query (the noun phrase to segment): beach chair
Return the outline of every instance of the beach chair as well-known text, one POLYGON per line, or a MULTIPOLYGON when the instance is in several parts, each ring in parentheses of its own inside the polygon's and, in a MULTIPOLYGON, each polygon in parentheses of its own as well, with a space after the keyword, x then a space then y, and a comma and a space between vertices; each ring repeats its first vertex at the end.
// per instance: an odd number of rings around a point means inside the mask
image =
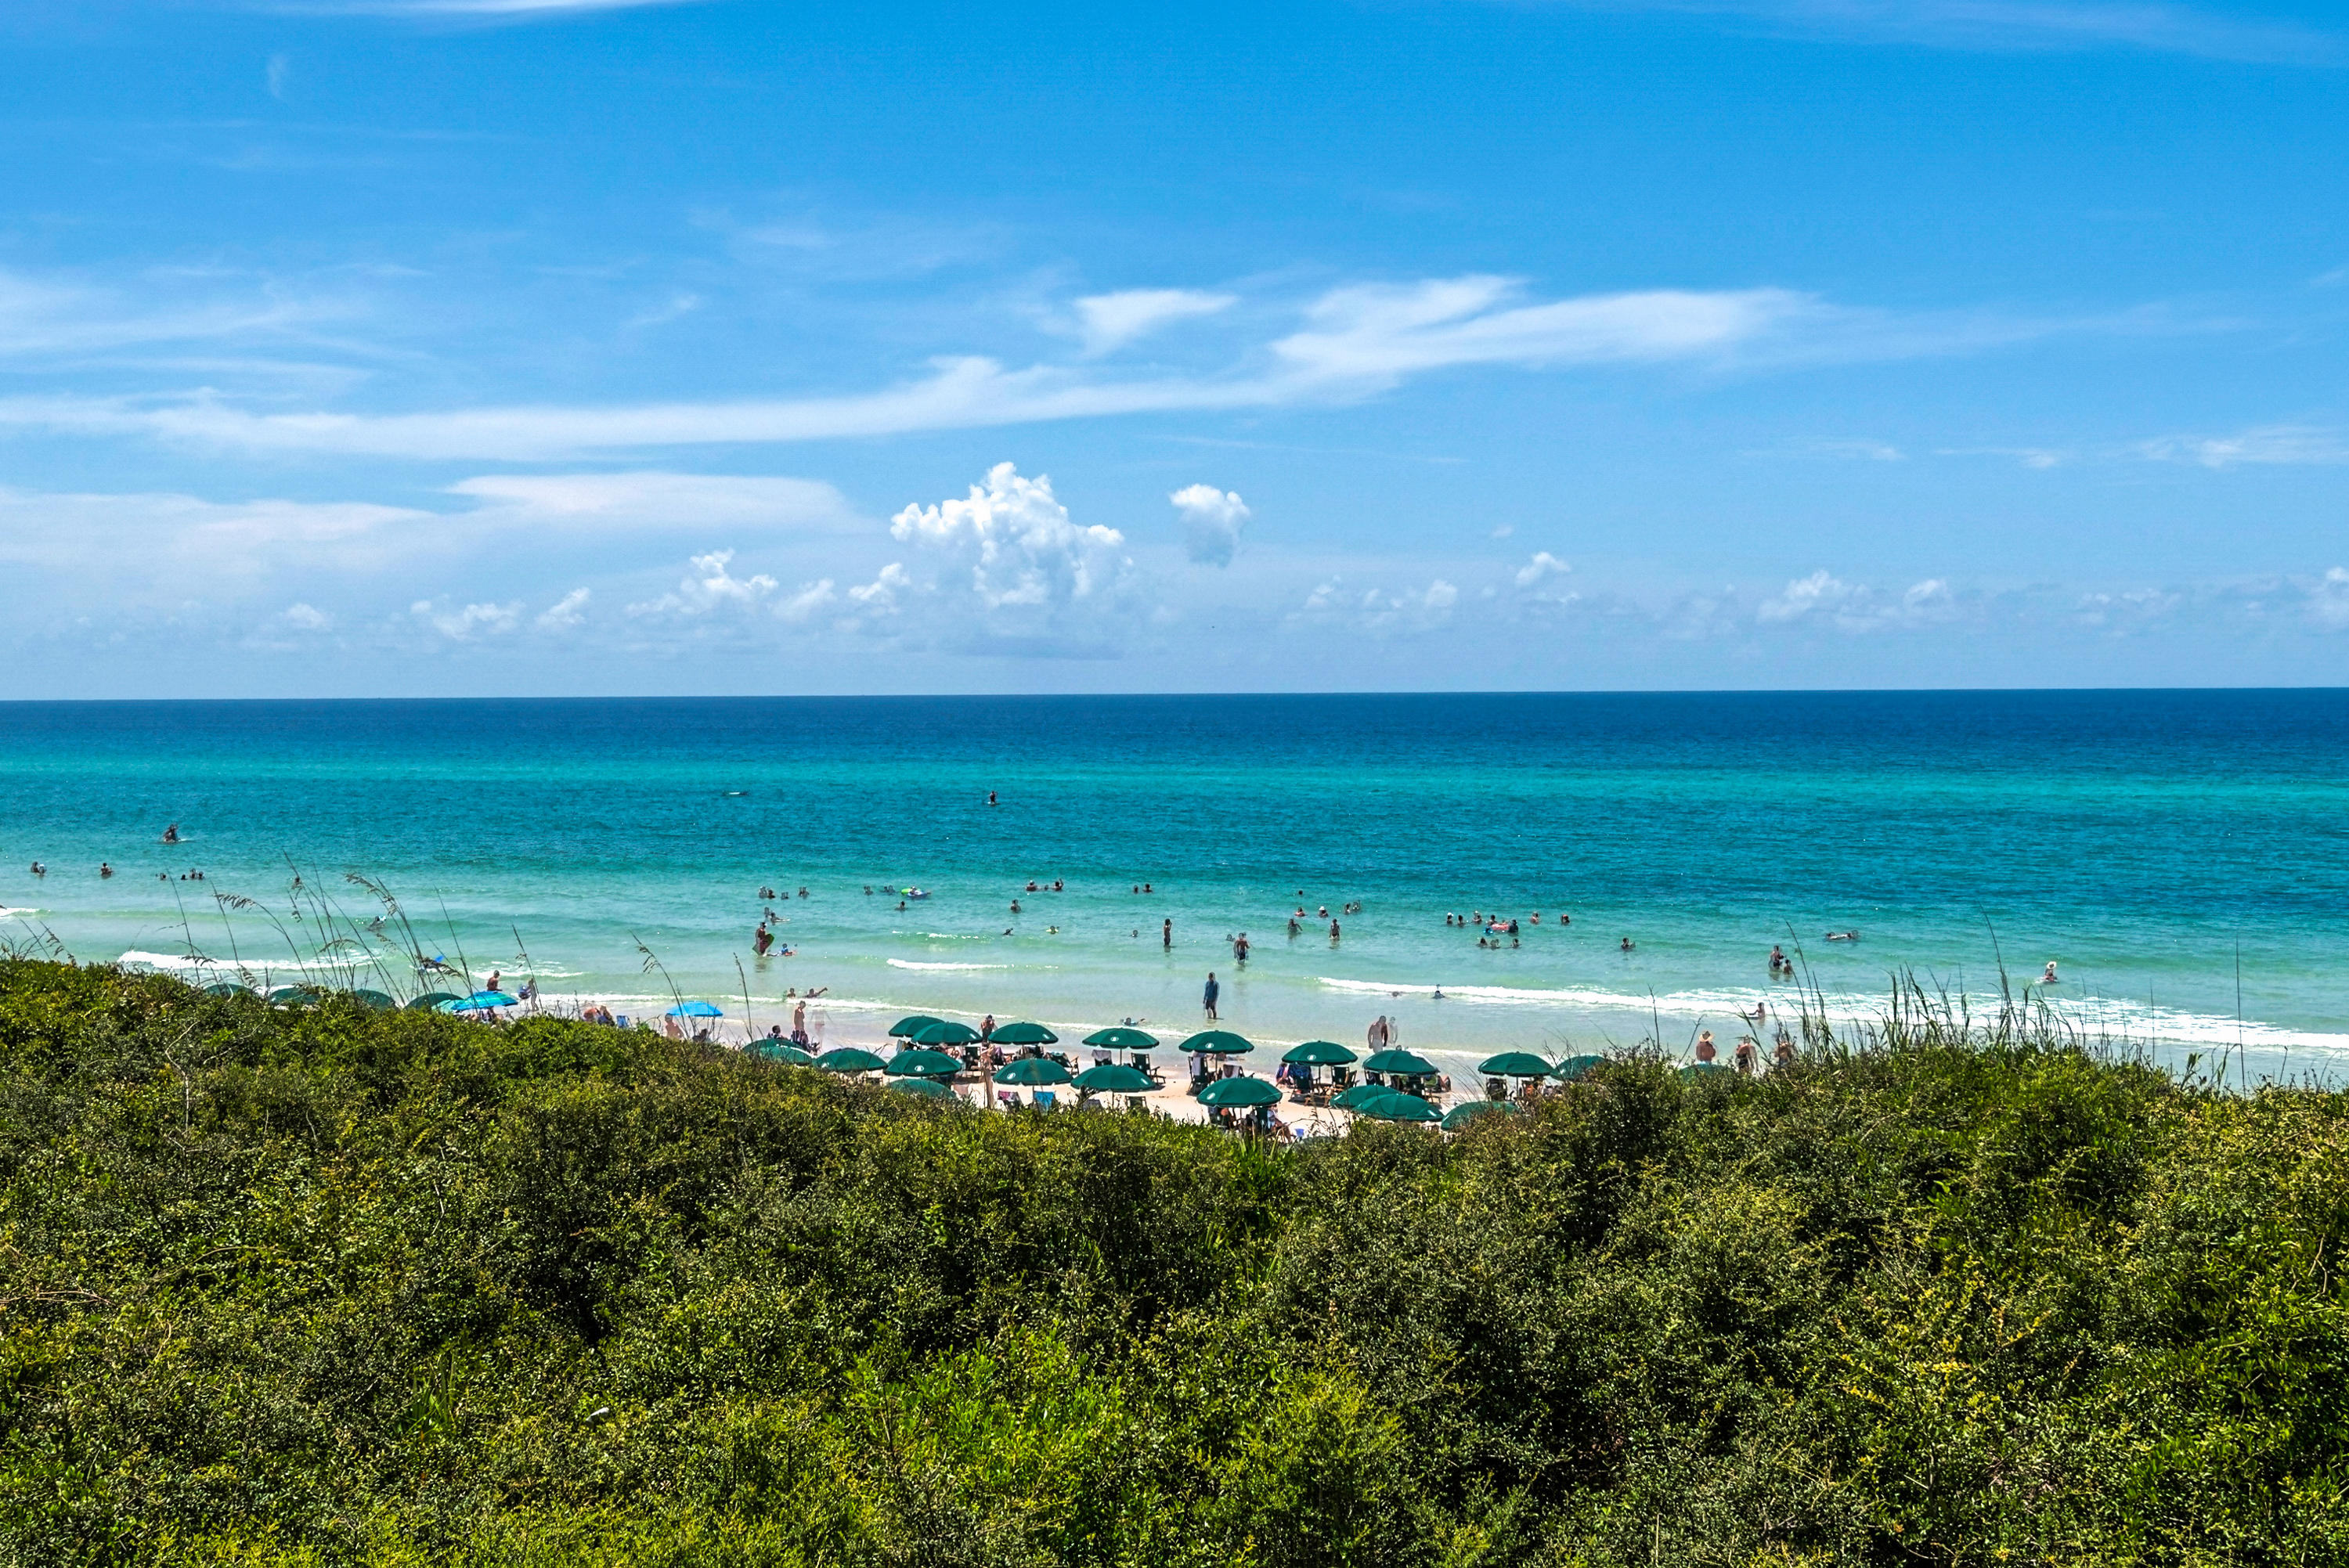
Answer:
POLYGON ((1055 1109, 1057 1102, 1057 1094, 1050 1090, 1038 1089, 1035 1096, 1036 1103, 1040 1109, 1050 1110, 1055 1109))
POLYGON ((1019 1102, 1017 1091, 999 1089, 996 1093, 996 1098, 999 1107, 1007 1111, 1018 1109, 1019 1102))

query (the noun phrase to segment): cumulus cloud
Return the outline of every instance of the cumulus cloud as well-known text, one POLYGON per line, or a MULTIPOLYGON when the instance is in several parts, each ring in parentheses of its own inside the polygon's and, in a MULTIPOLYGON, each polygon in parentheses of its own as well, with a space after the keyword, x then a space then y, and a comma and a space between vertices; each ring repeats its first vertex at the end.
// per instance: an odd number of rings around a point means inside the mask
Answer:
POLYGON ((2308 594, 2310 618, 2319 626, 2327 630, 2349 629, 2349 570, 2335 565, 2311 585, 2308 594))
POLYGON ((1438 576, 1423 589, 1393 591, 1372 586, 1358 594, 1346 587, 1343 577, 1332 577, 1315 585, 1291 621, 1341 624, 1379 634, 1416 634, 1437 630, 1449 623, 1460 599, 1459 587, 1438 576))
POLYGON ((1945 620, 1955 612, 1955 599, 1945 579, 1928 579, 1916 583, 1895 597, 1887 595, 1871 587, 1847 583, 1824 569, 1788 583, 1781 593, 1762 602, 1755 611, 1755 620, 1764 624, 1797 623, 1816 616, 1846 632, 1864 632, 1945 620))
POLYGON ((296 602, 281 613, 278 618, 280 624, 288 630, 305 633, 325 631, 332 627, 333 617, 305 603, 296 602))
POLYGON ((584 624, 585 608, 592 596, 591 590, 584 586, 574 589, 535 618, 534 626, 544 631, 559 631, 571 629, 584 624))
POLYGON ((1217 314, 1237 304, 1237 296, 1186 289, 1145 289, 1123 291, 1082 298, 1075 302, 1086 354, 1099 356, 1138 339, 1176 321, 1217 314))
POLYGON ((675 590, 652 600, 626 605, 626 613, 633 617, 678 616, 690 619, 709 616, 716 613, 753 607, 767 600, 779 588, 776 579, 763 573, 739 579, 730 573, 735 551, 720 550, 690 557, 689 570, 675 590))
POLYGON ((519 601, 502 604, 492 603, 470 603, 453 611, 443 608, 438 600, 418 600, 410 605, 410 614, 451 642, 466 642, 511 633, 519 623, 523 607, 519 601))
POLYGON ((1244 526, 1252 514, 1237 492, 1226 492, 1201 482, 1173 492, 1168 499, 1178 511, 1186 556, 1195 562, 1227 568, 1236 554, 1244 526))
POLYGON ((1515 585, 1521 590, 1533 590, 1552 580, 1571 573, 1571 565, 1546 551, 1536 552, 1525 565, 1517 569, 1514 575, 1515 585))
POLYGON ((891 536, 915 550, 914 567, 893 562, 872 584, 851 592, 852 598, 876 614, 895 609, 916 596, 935 602, 937 624, 967 640, 1046 654, 1107 652, 1137 592, 1136 575, 1122 533, 1104 525, 1078 525, 1055 496, 1048 476, 1022 477, 1010 461, 998 464, 963 498, 904 508, 891 521, 891 536))

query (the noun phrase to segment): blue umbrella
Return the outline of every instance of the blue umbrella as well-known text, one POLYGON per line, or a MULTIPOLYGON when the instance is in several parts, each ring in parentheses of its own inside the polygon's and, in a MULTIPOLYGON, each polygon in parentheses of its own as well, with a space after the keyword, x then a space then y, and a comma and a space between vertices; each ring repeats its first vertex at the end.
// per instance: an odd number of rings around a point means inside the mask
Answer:
POLYGON ((683 1003, 668 1010, 667 1016, 673 1016, 709 1018, 724 1016, 722 1009, 706 1001, 696 1000, 683 1003))
POLYGON ((436 1010, 454 1012, 488 1010, 494 1008, 519 1006, 518 998, 505 992, 486 990, 476 992, 466 997, 436 1005, 436 1010))

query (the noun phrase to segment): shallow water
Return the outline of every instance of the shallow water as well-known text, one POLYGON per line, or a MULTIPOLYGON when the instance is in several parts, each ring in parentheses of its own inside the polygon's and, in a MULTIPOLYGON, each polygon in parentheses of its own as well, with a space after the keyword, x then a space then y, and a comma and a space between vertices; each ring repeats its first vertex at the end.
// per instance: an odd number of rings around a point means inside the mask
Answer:
MULTIPOLYGON (((698 996, 771 1016, 787 987, 829 986, 823 1010, 843 1033, 901 1009, 1025 1016, 1084 1029, 1133 1016, 1172 1036, 1196 1026, 1205 974, 1218 974, 1224 1022, 1267 1041, 1359 1040, 1381 1011, 1423 1052, 1593 1048, 1657 1034, 1682 1051, 1702 1027, 1732 1039, 1754 998, 1795 1001, 1764 968, 1773 942, 1798 954, 1807 987, 1839 1013, 1879 1010, 1896 973, 1994 1006, 2002 954, 2015 987, 2060 961, 2051 1004, 2092 1032, 2170 1059, 2234 1052, 2257 1075, 2349 1068, 2349 692, 2250 692, 1317 696, 0 705, 0 907, 19 947, 49 932, 80 958, 336 969, 314 909, 295 919, 294 870, 361 922, 378 911, 354 872, 395 892, 428 955, 539 976, 548 995, 698 996), (793 958, 750 956, 762 883, 811 894, 777 906, 793 958), (1521 946, 1483 951, 1445 913, 1516 915, 1521 946), (1360 901, 1333 944, 1318 909, 1360 901), (268 912, 223 912, 212 895, 234 892, 268 912), (1236 969, 1227 939, 1245 929, 1255 949, 1236 969)), ((398 959, 358 982, 412 992, 418 981, 398 959)))

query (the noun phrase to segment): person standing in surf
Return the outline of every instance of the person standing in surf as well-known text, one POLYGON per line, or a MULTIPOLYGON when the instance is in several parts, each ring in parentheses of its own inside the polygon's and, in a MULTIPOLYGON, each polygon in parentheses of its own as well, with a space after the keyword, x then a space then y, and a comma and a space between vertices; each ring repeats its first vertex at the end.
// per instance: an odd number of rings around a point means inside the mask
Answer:
POLYGON ((1206 1017, 1210 1021, 1218 1021, 1217 1006, 1220 989, 1218 983, 1213 972, 1208 972, 1203 992, 1203 1006, 1206 1017))

